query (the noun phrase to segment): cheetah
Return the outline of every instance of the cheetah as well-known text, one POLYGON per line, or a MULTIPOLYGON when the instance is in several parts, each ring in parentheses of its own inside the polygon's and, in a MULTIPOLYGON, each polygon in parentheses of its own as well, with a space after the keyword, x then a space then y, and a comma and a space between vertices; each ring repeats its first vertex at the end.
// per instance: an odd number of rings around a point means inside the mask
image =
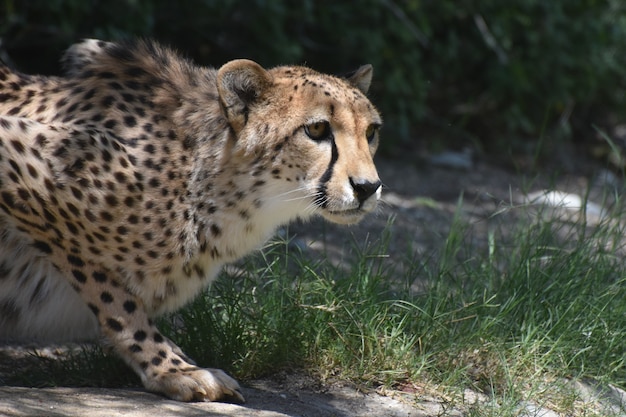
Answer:
POLYGON ((101 338, 139 375, 146 389, 180 401, 244 401, 237 382, 221 370, 200 368, 156 328, 153 318, 184 306, 214 279, 221 267, 259 248, 282 224, 319 215, 333 223, 354 224, 376 208, 382 186, 373 161, 383 119, 366 96, 372 78, 373 68, 367 64, 344 78, 322 74, 303 66, 281 66, 267 70, 251 60, 232 60, 218 69, 199 67, 173 50, 148 39, 113 43, 89 39, 70 47, 63 57, 64 75, 59 77, 25 75, 0 65, 0 341, 59 341, 101 338))

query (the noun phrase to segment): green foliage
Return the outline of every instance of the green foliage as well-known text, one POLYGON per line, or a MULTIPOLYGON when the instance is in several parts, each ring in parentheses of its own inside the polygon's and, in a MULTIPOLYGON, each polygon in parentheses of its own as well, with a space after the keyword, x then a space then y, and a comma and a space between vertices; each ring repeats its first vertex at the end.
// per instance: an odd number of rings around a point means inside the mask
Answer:
POLYGON ((325 72, 342 73, 369 61, 377 69, 372 95, 386 117, 386 149, 420 146, 428 147, 472 143, 494 151, 524 148, 546 134, 552 146, 573 138, 585 136, 592 124, 601 125, 607 115, 626 110, 623 92, 626 75, 626 9, 619 0, 558 0, 547 2, 535 0, 486 1, 420 0, 364 0, 359 2, 266 0, 201 0, 174 2, 166 0, 53 0, 5 0, 0 6, 0 37, 5 54, 23 69, 44 72, 58 71, 57 60, 63 48, 83 37, 114 39, 136 36, 150 36, 173 45, 203 64, 217 65, 236 57, 248 57, 268 66, 286 63, 305 63, 325 72), (424 130, 435 138, 423 138, 424 130))

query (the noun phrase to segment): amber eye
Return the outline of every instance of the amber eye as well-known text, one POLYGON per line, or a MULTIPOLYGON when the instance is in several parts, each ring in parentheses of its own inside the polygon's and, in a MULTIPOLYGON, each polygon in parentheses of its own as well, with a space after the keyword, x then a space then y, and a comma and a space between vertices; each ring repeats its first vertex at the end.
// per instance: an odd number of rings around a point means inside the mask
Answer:
POLYGON ((304 129, 307 135, 312 139, 318 141, 328 139, 331 133, 330 125, 328 121, 321 121, 317 122, 305 125, 304 129))
POLYGON ((366 134, 367 141, 370 143, 374 140, 378 131, 380 127, 380 125, 374 124, 370 124, 366 130, 365 134, 366 134))

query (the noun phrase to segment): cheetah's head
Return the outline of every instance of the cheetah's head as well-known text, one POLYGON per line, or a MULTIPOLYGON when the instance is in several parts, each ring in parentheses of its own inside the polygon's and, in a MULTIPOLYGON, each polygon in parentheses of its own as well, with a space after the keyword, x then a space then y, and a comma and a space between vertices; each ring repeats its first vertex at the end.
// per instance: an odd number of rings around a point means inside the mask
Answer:
POLYGON ((320 214, 332 222, 344 224, 356 223, 375 208, 380 197, 382 185, 373 162, 373 157, 378 145, 378 132, 382 124, 381 116, 365 95, 370 85, 373 71, 370 65, 363 66, 347 78, 339 78, 318 73, 306 67, 282 67, 266 70, 252 61, 236 60, 225 64, 218 72, 218 88, 221 105, 236 138, 235 153, 254 161, 260 159, 271 176, 268 182, 274 195, 281 196, 284 206, 277 206, 276 210, 293 210, 297 216, 306 217, 311 214, 320 214))

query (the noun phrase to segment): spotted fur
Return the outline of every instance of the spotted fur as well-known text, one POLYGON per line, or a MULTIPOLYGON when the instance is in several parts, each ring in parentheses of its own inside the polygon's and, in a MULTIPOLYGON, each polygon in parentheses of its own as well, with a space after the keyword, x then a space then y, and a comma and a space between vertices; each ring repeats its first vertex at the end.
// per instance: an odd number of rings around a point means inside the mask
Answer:
POLYGON ((117 44, 91 40, 72 46, 64 56, 65 77, 28 76, 0 66, 0 340, 49 340, 86 339, 103 336, 139 375, 147 389, 181 400, 243 400, 236 382, 220 370, 199 369, 153 325, 152 318, 181 307, 212 281, 222 266, 259 247, 277 228, 293 219, 320 215, 335 223, 355 223, 375 208, 382 187, 372 160, 377 144, 381 117, 365 96, 372 76, 371 66, 364 66, 346 79, 321 74, 304 67, 279 67, 268 70, 249 60, 230 61, 218 70, 196 66, 170 50, 148 41, 117 44))

